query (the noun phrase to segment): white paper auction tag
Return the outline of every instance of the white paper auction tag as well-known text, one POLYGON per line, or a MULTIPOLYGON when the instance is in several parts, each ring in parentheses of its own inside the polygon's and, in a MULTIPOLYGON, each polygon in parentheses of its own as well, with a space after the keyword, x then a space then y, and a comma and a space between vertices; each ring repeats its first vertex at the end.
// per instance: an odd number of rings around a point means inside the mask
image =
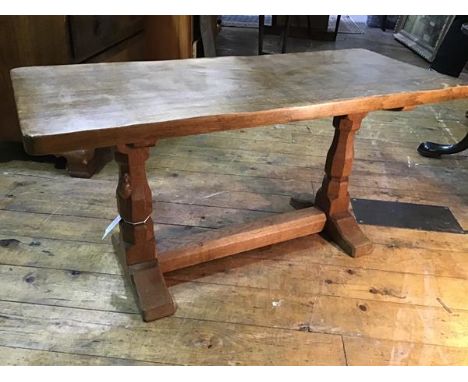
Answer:
POLYGON ((105 230, 105 231, 102 237, 102 240, 104 240, 109 233, 115 228, 122 219, 120 215, 116 215, 118 216, 109 224, 105 230))

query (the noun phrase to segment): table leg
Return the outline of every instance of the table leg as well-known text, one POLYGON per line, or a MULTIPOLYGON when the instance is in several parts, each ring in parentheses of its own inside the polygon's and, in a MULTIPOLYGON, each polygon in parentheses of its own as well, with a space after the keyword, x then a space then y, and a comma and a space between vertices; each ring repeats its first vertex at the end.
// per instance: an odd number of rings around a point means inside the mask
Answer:
POLYGON ((116 193, 118 210, 121 217, 120 226, 120 235, 125 251, 126 269, 135 287, 139 306, 145 321, 150 321, 173 314, 176 308, 167 287, 159 265, 156 250, 153 222, 151 217, 152 209, 152 194, 146 177, 145 162, 149 155, 149 147, 155 144, 131 145, 118 145, 115 154, 115 159, 119 166, 119 180, 116 193))
POLYGON ((67 161, 67 169, 71 177, 90 178, 106 164, 112 157, 109 149, 105 148, 101 148, 99 149, 87 149, 71 151, 63 153, 62 154, 67 161))
POLYGON ((334 241, 347 253, 353 257, 357 257, 372 252, 372 244, 360 229, 355 219, 349 211, 350 201, 348 190, 349 177, 351 173, 354 154, 354 137, 355 133, 360 127, 365 114, 354 114, 352 115, 340 116, 333 118, 333 124, 335 128, 335 132, 332 144, 327 155, 325 170, 325 174, 322 185, 315 197, 315 205, 327 214, 327 222, 325 226, 325 231, 330 237, 334 241))

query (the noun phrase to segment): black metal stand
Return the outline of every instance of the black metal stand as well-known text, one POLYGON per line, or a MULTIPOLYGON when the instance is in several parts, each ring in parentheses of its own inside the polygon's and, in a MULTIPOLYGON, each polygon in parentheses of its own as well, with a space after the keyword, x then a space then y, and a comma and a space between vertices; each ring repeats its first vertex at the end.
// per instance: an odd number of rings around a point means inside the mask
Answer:
POLYGON ((443 155, 448 155, 458 153, 468 149, 468 132, 463 139, 459 142, 451 145, 434 143, 432 142, 424 142, 420 144, 417 150, 420 155, 427 157, 435 158, 439 158, 443 155))

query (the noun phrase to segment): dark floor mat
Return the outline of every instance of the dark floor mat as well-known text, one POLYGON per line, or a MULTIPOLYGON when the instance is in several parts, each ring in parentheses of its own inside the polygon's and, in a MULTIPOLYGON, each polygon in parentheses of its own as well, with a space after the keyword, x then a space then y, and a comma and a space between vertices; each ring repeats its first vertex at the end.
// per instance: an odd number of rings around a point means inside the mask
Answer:
POLYGON ((431 231, 458 233, 465 233, 448 207, 443 206, 427 205, 386 201, 359 199, 352 199, 351 201, 356 220, 361 224, 413 229, 431 231))

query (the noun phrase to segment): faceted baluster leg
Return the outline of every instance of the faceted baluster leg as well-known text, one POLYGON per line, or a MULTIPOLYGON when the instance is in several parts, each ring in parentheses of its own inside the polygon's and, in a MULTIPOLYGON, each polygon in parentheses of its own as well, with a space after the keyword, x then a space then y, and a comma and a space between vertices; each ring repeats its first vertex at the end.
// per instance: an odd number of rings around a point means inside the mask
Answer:
POLYGON ((120 234, 125 253, 125 265, 136 291, 139 306, 145 321, 150 321, 173 314, 175 310, 175 305, 166 285, 158 262, 152 217, 152 198, 146 175, 145 162, 149 155, 149 147, 154 144, 146 144, 120 145, 116 147, 115 158, 119 166, 119 181, 116 193, 118 210, 121 217, 120 226, 120 234))
POLYGON ((331 239, 339 245, 345 252, 354 257, 356 257, 370 253, 372 250, 372 244, 359 227, 355 219, 351 214, 349 210, 350 204, 350 199, 348 191, 349 177, 351 173, 354 153, 354 137, 355 133, 360 127, 365 114, 351 114, 353 115, 339 116, 334 118, 333 123, 335 130, 333 141, 327 156, 325 168, 325 175, 321 187, 317 193, 315 199, 315 205, 327 214, 327 222, 325 227, 325 231, 331 239))

